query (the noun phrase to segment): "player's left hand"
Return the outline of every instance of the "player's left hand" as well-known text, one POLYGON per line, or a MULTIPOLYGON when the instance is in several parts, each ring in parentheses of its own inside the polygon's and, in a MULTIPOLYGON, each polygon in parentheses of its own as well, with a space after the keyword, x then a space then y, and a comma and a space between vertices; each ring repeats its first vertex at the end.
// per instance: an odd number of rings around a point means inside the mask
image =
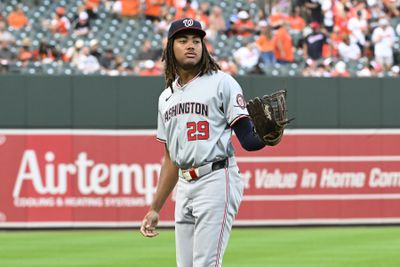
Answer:
POLYGON ((159 220, 159 216, 158 212, 154 211, 155 210, 150 210, 145 216, 142 223, 140 230, 143 236, 148 237, 154 237, 158 235, 159 234, 156 230, 156 226, 157 226, 159 220))
POLYGON ((284 131, 286 126, 292 119, 287 119, 286 98, 286 90, 280 90, 270 95, 265 95, 261 98, 257 97, 251 100, 247 104, 247 109, 252 120, 254 125, 255 131, 259 137, 261 141, 263 141, 265 145, 274 146, 278 144, 281 140, 284 131))

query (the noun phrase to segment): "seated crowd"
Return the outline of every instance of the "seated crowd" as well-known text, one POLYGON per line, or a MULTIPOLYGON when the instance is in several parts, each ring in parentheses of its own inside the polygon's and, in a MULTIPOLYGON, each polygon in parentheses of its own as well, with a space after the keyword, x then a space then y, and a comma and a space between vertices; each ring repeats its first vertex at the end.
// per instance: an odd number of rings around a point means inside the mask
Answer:
MULTIPOLYGON (((38 20, 33 21, 26 15, 28 7, 16 2, 11 10, 0 6, 0 22, 0 73, 10 72, 11 66, 16 66, 15 70, 22 72, 34 63, 38 65, 53 64, 68 65, 77 71, 73 73, 116 75, 163 75, 162 49, 166 41, 166 31, 173 20, 185 17, 191 17, 200 21, 207 33, 207 46, 223 70, 234 75, 243 74, 281 75, 273 70, 292 69, 291 75, 319 77, 347 77, 392 76, 396 77, 400 75, 400 2, 391 0, 276 0, 266 1, 246 0, 230 2, 222 1, 187 0, 80 0, 73 9, 57 4, 53 5, 52 16, 40 18, 40 28, 52 34, 54 39, 39 39, 33 44, 32 35, 19 38, 14 34, 24 29, 38 29, 38 20), (119 22, 130 20, 151 23, 152 32, 141 41, 140 49, 130 59, 124 53, 110 46, 104 47, 100 45, 101 36, 97 36, 93 24, 102 20, 115 20, 119 22), (158 34, 162 37, 158 43, 154 43, 149 36, 158 34), (57 42, 70 37, 73 42, 57 42), (260 1, 268 4, 260 5, 260 1)), ((28 10, 41 8, 40 1, 32 1, 40 3, 30 5, 28 10)), ((127 38, 136 38, 135 34, 127 38)))

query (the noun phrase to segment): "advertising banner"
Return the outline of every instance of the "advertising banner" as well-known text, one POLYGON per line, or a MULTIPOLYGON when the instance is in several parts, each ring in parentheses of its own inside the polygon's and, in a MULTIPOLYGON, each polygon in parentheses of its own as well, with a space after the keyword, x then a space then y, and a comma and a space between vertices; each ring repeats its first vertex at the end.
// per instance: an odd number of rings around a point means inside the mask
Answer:
MULTIPOLYGON (((155 131, 93 130, 0 130, 0 228, 39 227, 131 227, 139 225, 152 200, 161 166, 164 146, 155 140, 155 131)), ((280 145, 253 152, 245 152, 233 136, 237 159, 245 184, 245 194, 235 225, 278 225, 400 223, 400 130, 287 130, 280 145)), ((160 225, 173 226, 174 193, 162 209, 160 225)))

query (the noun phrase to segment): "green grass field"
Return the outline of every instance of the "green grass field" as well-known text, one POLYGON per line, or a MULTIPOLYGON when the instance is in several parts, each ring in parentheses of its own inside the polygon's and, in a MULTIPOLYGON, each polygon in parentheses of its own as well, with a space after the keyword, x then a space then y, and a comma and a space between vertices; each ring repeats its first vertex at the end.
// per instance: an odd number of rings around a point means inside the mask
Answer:
MULTIPOLYGON (((400 227, 354 227, 328 228, 278 228, 256 229, 234 229, 231 238, 224 260, 224 267, 381 267, 400 267, 400 227)), ((163 230, 158 238, 150 239, 143 238, 137 230, 98 230, 92 231, 6 231, 0 232, 0 267, 64 267, 68 266, 83 267, 175 267, 174 233, 170 230, 163 230)))

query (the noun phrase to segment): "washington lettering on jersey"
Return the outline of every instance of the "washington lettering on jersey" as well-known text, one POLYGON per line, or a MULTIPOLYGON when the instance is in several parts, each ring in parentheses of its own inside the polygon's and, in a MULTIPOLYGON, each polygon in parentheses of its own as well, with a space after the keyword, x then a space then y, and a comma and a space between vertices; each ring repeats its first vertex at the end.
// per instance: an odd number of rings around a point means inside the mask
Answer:
POLYGON ((208 117, 208 112, 209 108, 208 105, 200 103, 192 102, 185 102, 183 103, 179 103, 169 108, 164 114, 164 118, 165 122, 169 121, 171 118, 179 115, 188 114, 194 114, 201 115, 207 117, 208 117))

